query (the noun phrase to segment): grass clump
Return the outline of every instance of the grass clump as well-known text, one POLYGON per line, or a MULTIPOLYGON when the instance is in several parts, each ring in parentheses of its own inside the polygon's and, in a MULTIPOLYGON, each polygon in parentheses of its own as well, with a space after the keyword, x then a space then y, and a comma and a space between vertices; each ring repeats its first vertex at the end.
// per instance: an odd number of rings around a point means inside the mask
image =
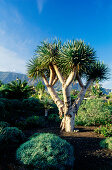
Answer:
POLYGON ((44 169, 48 168, 59 169, 65 169, 65 167, 72 167, 74 162, 74 159, 73 148, 68 142, 53 134, 47 133, 43 133, 41 134, 37 134, 28 141, 20 146, 17 150, 16 154, 17 158, 18 161, 23 164, 32 168, 44 169))
POLYGON ((101 147, 110 149, 111 151, 112 149, 112 137, 108 137, 110 138, 107 138, 101 141, 100 144, 101 147))

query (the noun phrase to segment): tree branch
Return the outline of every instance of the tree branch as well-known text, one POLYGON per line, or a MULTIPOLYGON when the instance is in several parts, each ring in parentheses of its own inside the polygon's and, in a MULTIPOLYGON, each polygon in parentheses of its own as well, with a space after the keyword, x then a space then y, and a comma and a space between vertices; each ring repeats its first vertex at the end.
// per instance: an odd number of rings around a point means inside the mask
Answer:
POLYGON ((55 71, 52 65, 49 65, 50 72, 49 85, 52 85, 54 79, 56 75, 55 71))
POLYGON ((75 102, 74 102, 72 106, 75 113, 77 113, 78 110, 81 103, 84 98, 86 92, 90 85, 92 84, 93 80, 92 79, 90 80, 85 84, 87 85, 83 87, 80 92, 75 102))
POLYGON ((58 78, 63 86, 64 83, 64 79, 62 75, 61 74, 61 73, 56 65, 53 65, 55 71, 58 77, 58 78))
POLYGON ((65 84, 65 88, 67 88, 72 82, 76 75, 76 68, 74 67, 67 79, 65 84))
POLYGON ((59 114, 62 116, 64 114, 63 107, 64 109, 64 105, 60 98, 59 98, 57 94, 51 84, 50 86, 45 75, 43 73, 42 77, 46 86, 47 86, 48 91, 52 98, 54 102, 57 106, 59 110, 59 114))
POLYGON ((42 76, 42 77, 46 86, 49 86, 48 80, 47 79, 44 73, 42 76))
POLYGON ((58 80, 58 77, 56 76, 52 83, 52 86, 54 86, 58 80))
POLYGON ((84 85, 82 81, 80 76, 79 75, 78 73, 77 78, 77 79, 79 83, 80 87, 82 87, 83 89, 84 85))

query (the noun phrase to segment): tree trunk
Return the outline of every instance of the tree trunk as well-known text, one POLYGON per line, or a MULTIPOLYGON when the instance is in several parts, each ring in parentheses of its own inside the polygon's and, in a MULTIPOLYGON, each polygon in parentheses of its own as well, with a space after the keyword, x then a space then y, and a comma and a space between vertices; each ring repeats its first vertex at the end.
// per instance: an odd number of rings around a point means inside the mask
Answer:
POLYGON ((63 119, 62 118, 61 126, 61 130, 64 130, 66 132, 73 132, 74 130, 75 114, 73 112, 71 113, 68 114, 70 115, 65 115, 63 119))
POLYGON ((49 116, 48 115, 48 109, 45 109, 45 117, 49 116))
POLYGON ((70 88, 70 86, 66 88, 64 86, 63 89, 64 103, 64 117, 61 123, 61 130, 65 130, 65 132, 73 132, 74 128, 75 114, 74 115, 71 103, 70 88))

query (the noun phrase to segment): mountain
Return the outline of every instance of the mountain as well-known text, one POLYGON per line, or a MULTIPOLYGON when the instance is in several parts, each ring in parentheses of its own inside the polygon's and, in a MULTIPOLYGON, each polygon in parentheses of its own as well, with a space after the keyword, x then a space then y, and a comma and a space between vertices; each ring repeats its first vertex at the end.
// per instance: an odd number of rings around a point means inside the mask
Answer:
POLYGON ((22 81, 27 80, 28 82, 28 77, 24 74, 17 73, 13 72, 0 72, 0 80, 5 84, 6 84, 17 79, 18 78, 22 80, 22 81))
MULTIPOLYGON (((34 85, 37 84, 38 81, 39 81, 41 80, 36 81, 35 82, 29 79, 28 78, 26 74, 17 73, 13 72, 1 72, 0 70, 0 80, 5 84, 6 84, 17 79, 18 78, 22 80, 22 81, 27 80, 29 83, 30 84, 34 85)), ((76 90, 80 91, 80 87, 78 83, 76 81, 76 83, 71 85, 72 90, 73 89, 77 89, 76 90)), ((61 85, 58 81, 57 84, 55 86, 56 91, 60 91, 61 89, 61 85)), ((106 94, 110 94, 108 93, 112 91, 109 89, 102 88, 103 93, 106 94)))
MULTIPOLYGON (((34 81, 29 80, 26 74, 22 74, 13 72, 0 72, 0 80, 5 84, 6 84, 17 79, 17 78, 23 80, 21 81, 27 80, 29 83, 30 84, 34 85, 32 84, 38 84, 36 83, 40 80, 34 82, 34 81)), ((72 85, 71 88, 75 89, 80 90, 80 87, 78 83, 75 83, 75 85, 72 85)), ((61 90, 61 85, 58 81, 56 85, 55 86, 55 87, 57 91, 61 90)))

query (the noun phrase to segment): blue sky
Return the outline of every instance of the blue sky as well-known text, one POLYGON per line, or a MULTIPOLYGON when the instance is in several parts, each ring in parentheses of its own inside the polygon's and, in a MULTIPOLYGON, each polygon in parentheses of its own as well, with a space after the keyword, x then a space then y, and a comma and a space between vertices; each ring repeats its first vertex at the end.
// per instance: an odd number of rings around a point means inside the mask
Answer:
MULTIPOLYGON (((87 0, 0 0, 0 62, 0 71, 13 71, 21 73, 26 73, 26 64, 33 54, 36 47, 40 42, 40 41, 56 37, 64 41, 71 39, 81 39, 88 43, 95 48, 97 56, 99 57, 99 60, 103 61, 108 65, 112 72, 112 0, 93 0, 95 1, 87 0)), ((102 83, 104 87, 108 88, 112 88, 112 76, 110 76, 110 80, 102 83)))

